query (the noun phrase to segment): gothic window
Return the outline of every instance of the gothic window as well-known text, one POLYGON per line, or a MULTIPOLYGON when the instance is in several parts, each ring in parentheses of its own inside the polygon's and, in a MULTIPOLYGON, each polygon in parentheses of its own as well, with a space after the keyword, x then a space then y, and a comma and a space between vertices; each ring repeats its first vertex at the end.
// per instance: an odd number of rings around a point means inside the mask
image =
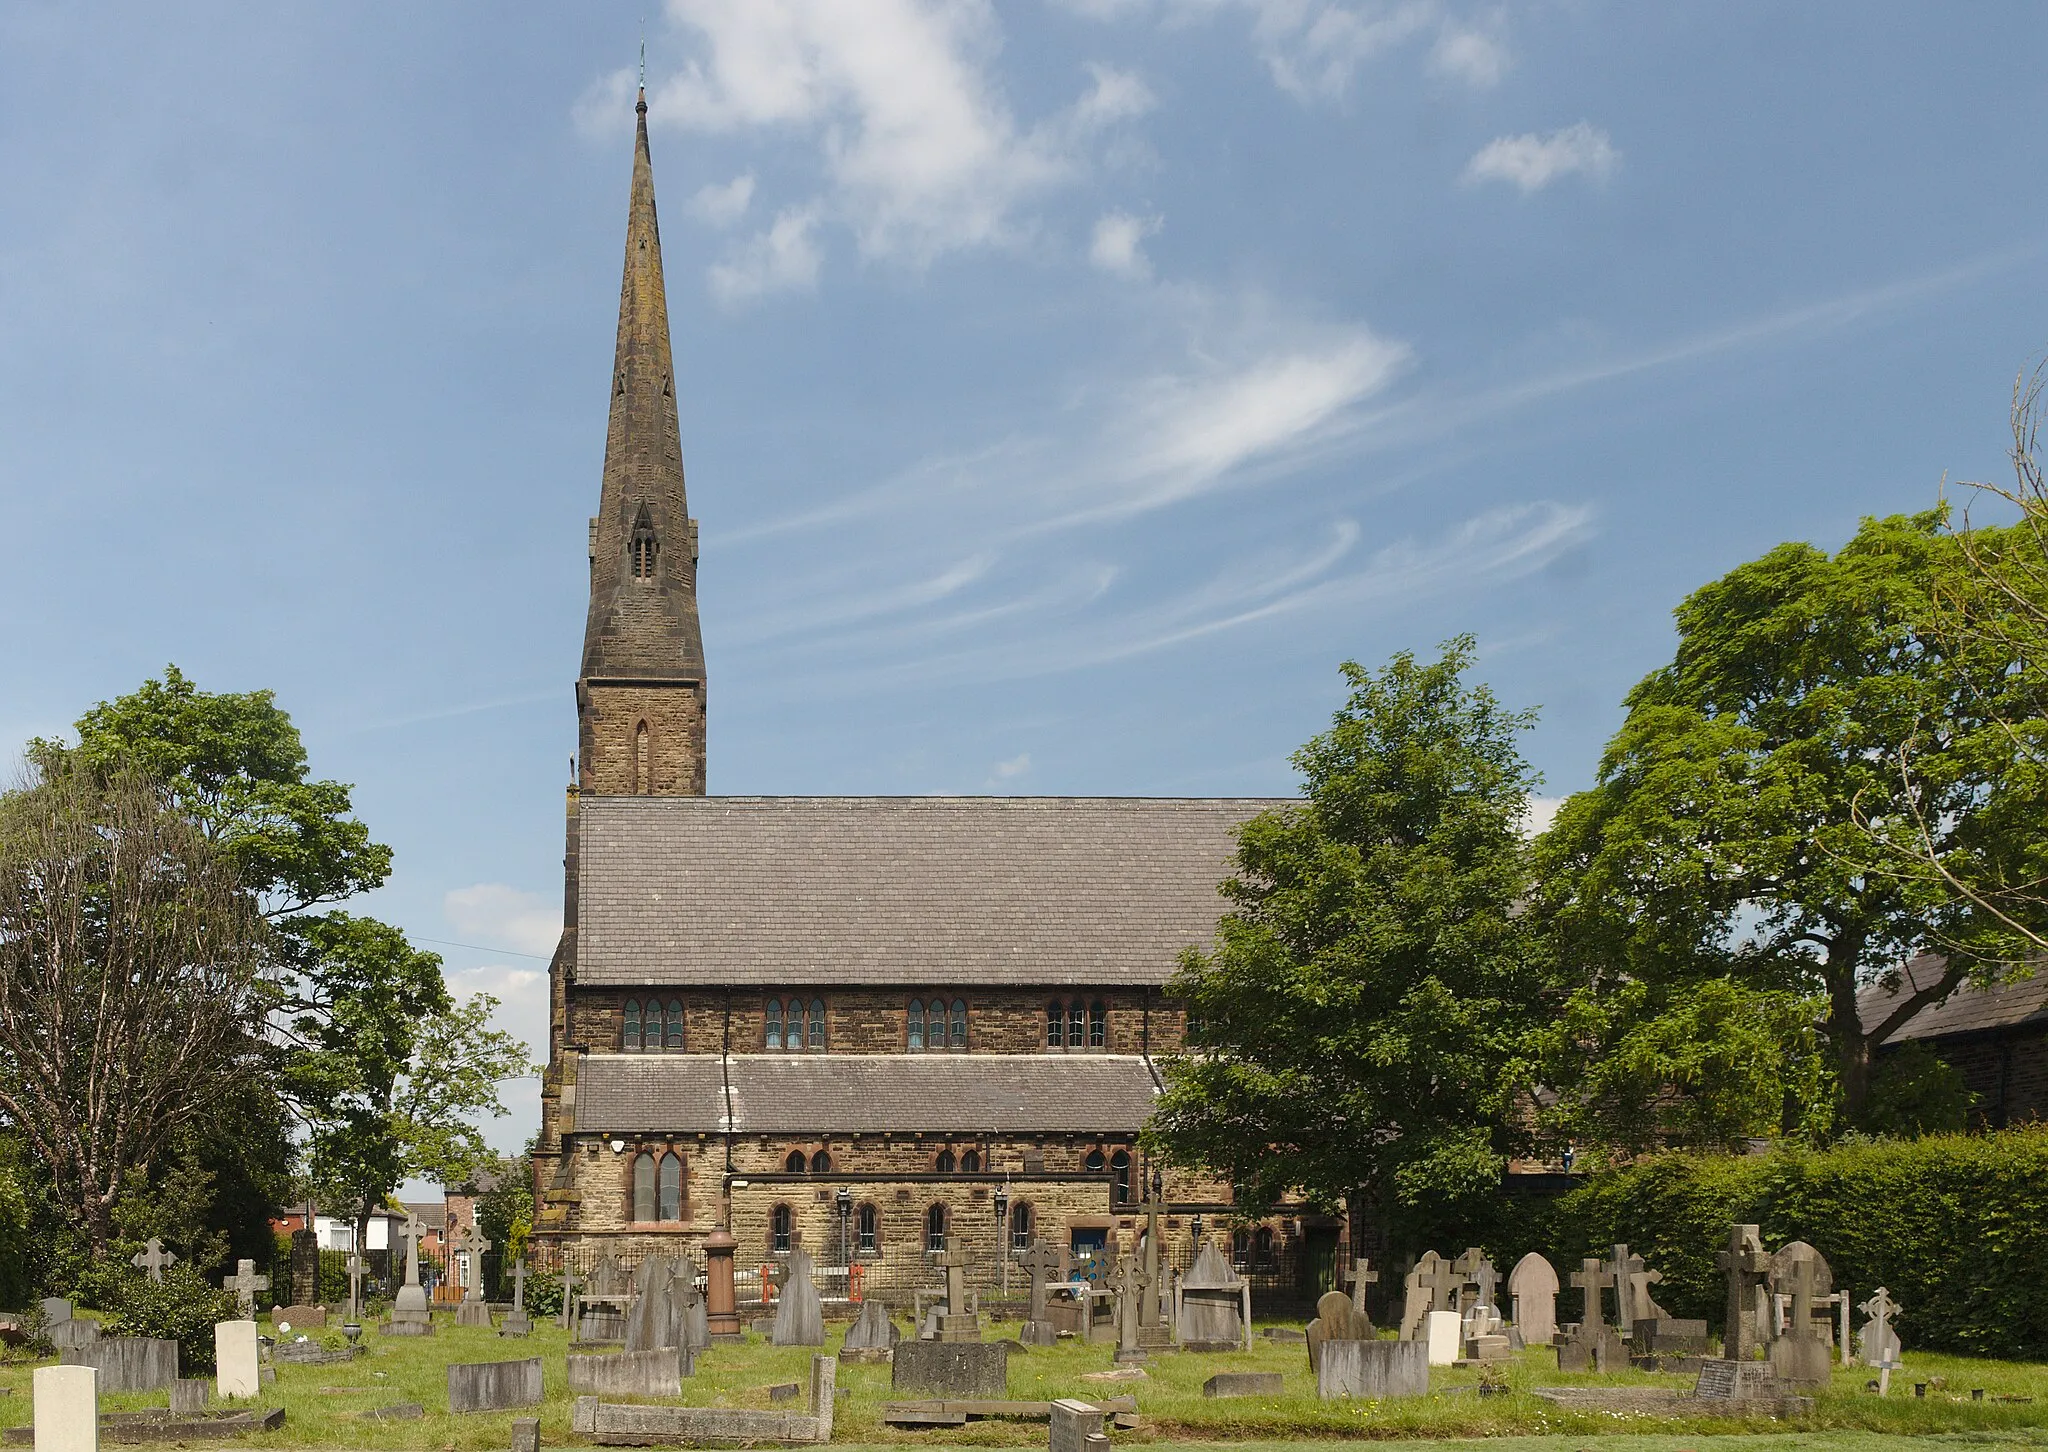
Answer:
POLYGON ((1247 1228, 1239 1227, 1232 1232, 1232 1259, 1234 1268, 1242 1272, 1248 1267, 1251 1250, 1251 1233, 1247 1228))
POLYGON ((1084 1171, 1092 1174, 1103 1172, 1108 1166, 1103 1152, 1099 1149, 1093 1149, 1085 1157, 1083 1166, 1084 1171))
POLYGON ((1074 1000, 1069 1007, 1069 1017, 1067 1039, 1067 1046, 1071 1048, 1081 1048, 1085 1041, 1085 1007, 1081 1000, 1074 1000))
POLYGON ((772 998, 768 1001, 765 1017, 765 1047, 770 1050, 780 1049, 783 1045, 783 1012, 782 1003, 779 998, 772 998))
POLYGON ((653 1221, 656 1217, 656 1168, 654 1156, 650 1153, 642 1153, 634 1159, 632 1174, 632 1219, 637 1222, 653 1221))
POLYGON ((932 1253, 942 1253, 947 1250, 948 1228, 948 1208, 942 1204, 933 1204, 928 1209, 926 1216, 926 1250, 932 1253))
POLYGON ((793 1215, 788 1204, 776 1204, 771 1213, 771 1251, 780 1254, 790 1252, 792 1241, 793 1215))
POLYGON ((1034 1216, 1033 1207, 1027 1202, 1018 1202, 1012 1206, 1010 1213, 1010 1243, 1013 1250, 1020 1251, 1028 1250, 1032 1239, 1034 1216))
POLYGON ((681 1051, 684 1047, 683 1003, 678 999, 672 999, 668 1005, 666 1019, 666 1033, 665 1048, 674 1051, 681 1051))
POLYGON ((1131 1197, 1131 1160, 1128 1152, 1120 1149, 1111 1156, 1110 1165, 1113 1177, 1112 1198, 1114 1204, 1127 1204, 1131 1197))
POLYGON ((826 1014, 824 1001, 820 999, 812 999, 810 1006, 810 1025, 807 1043, 811 1049, 824 1049, 826 1040, 826 1014))
POLYGON ((828 1152, 821 1149, 811 1156, 809 1167, 812 1173, 828 1173, 831 1169, 831 1160, 828 1152))
POLYGON ((878 1251, 878 1225, 879 1217, 877 1207, 871 1203, 862 1203, 856 1211, 856 1245, 859 1253, 872 1254, 878 1251))
POLYGON ((934 1169, 936 1173, 947 1174, 954 1173, 956 1166, 956 1160, 953 1151, 949 1148, 939 1150, 934 1162, 934 1169))
POLYGON ((651 736, 648 724, 643 720, 636 726, 634 752, 634 794, 639 795, 651 794, 651 736))
POLYGON ((1063 1045, 1064 1010, 1061 1004, 1056 1001, 1049 1004, 1047 1010, 1047 1033, 1046 1042, 1048 1047, 1058 1048, 1063 1045))
POLYGON ((644 580, 653 579, 659 546, 648 509, 643 504, 637 516, 629 547, 631 571, 634 578, 644 580))
POLYGON ((641 1005, 638 999, 628 999, 624 1007, 622 1043, 622 1050, 629 1052, 638 1051, 642 1045, 642 1028, 641 1005))
POLYGON ((980 1173, 982 1166, 982 1160, 978 1150, 970 1148, 961 1155, 960 1168, 963 1173, 980 1173))
POLYGON ((807 1158, 804 1152, 800 1150, 793 1150, 787 1157, 785 1168, 788 1173, 799 1174, 806 1172, 808 1164, 807 1158))
POLYGON ((951 1006, 951 1022, 950 1043, 953 1048, 963 1049, 967 1048, 967 1007, 963 999, 955 998, 951 1006))
POLYGON ((923 1000, 912 999, 908 1008, 907 1046, 912 1052, 922 1050, 925 1046, 925 1013, 923 1000))
POLYGON ((1254 1268, 1264 1271, 1270 1271, 1275 1264, 1274 1249, 1274 1232, 1270 1226, 1260 1226, 1256 1232, 1254 1239, 1254 1268))
POLYGON ((660 1165, 658 1177, 658 1202, 659 1218, 664 1221, 676 1221, 681 1219, 681 1177, 682 1161, 678 1156, 671 1154, 664 1157, 660 1165))
POLYGON ((1104 1003, 1099 1000, 1090 1005, 1089 1016, 1088 1045, 1092 1048, 1104 1048, 1106 1043, 1106 1009, 1104 1003))

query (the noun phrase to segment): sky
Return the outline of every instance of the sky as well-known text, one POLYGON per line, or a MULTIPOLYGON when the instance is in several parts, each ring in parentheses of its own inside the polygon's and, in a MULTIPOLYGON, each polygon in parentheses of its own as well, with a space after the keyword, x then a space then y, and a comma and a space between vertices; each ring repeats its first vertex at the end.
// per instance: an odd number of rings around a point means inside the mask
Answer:
MULTIPOLYGON (((2035 99, 2048 10, 2028 3, 1465 3, 1459 0, 737 0, 154 5, 7 0, 0 39, 0 754, 176 663, 208 690, 272 689, 304 733, 315 775, 354 783, 357 811, 397 853, 391 884, 350 907, 396 921, 543 1053, 546 958, 560 925, 562 822, 586 591, 585 520, 597 504, 642 34, 690 501, 700 521, 712 793, 1288 794, 1291 754, 1342 702, 1339 668, 1474 635, 1481 678, 1541 718, 1525 744, 1551 798, 1588 786, 1628 688, 1671 655, 1670 611, 1690 590, 1787 539, 1837 547, 1866 515, 1927 509, 1959 481, 2002 478, 2011 381, 2048 349, 2048 148, 2035 99)), ((490 1137, 511 1150, 535 1130, 538 1085, 519 1082, 490 1137)))

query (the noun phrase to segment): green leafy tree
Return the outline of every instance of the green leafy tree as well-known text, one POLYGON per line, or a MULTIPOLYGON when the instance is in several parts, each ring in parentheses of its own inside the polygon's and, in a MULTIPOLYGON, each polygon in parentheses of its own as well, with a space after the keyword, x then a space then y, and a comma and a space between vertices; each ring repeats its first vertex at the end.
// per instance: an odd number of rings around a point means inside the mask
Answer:
POLYGON ((532 1156, 533 1142, 529 1141, 524 1152, 516 1157, 495 1157, 485 1168, 486 1172, 477 1178, 490 1182, 479 1198, 476 1212, 478 1226, 500 1253, 501 1284, 506 1284, 513 1262, 522 1255, 533 1225, 534 1210, 532 1156))
POLYGON ((1516 746, 1535 715, 1506 709, 1486 687, 1466 682, 1475 643, 1461 636, 1432 664, 1401 653, 1377 674, 1347 662, 1350 696, 1330 727, 1295 754, 1306 801, 1254 817, 1242 827, 1214 952, 1188 952, 1169 989, 1190 1012, 1191 1051, 1167 1064, 1168 1086, 1146 1128, 1147 1144, 1172 1161, 1229 1175, 1243 1211, 1258 1214, 1294 1188, 1323 1203, 1375 1209, 1399 1230, 1497 1197, 1506 1158, 1521 1142, 1530 1104, 1514 1073, 1546 989, 1517 907, 1529 884, 1522 825, 1536 778, 1516 746))
POLYGON ((1871 1092, 1874 1051, 1897 1027, 1965 982, 2008 972, 2025 945, 1948 883, 1939 864, 2014 862, 2040 850, 2038 817, 2019 821, 2000 800, 2014 763, 2012 736, 1998 724, 2012 658, 1992 641, 1959 641, 1934 626, 1934 597, 1963 572, 1963 555, 1938 514, 1868 520, 1837 554, 1788 543, 1697 591, 1677 608, 1677 657, 1629 693, 1626 720, 1604 754, 1596 787, 1566 802, 1540 847, 1544 917, 1556 952, 1584 982, 1569 1012, 1578 1037, 1548 1059, 1579 1128, 1621 1141, 1724 1140, 1755 1132, 1818 1131, 1838 1099, 1850 1125, 1862 1125, 1871 1092), (1910 824, 1928 834, 1932 859, 1915 865, 1872 861, 1870 825, 1910 824), (1911 987, 1899 971, 1915 953, 1939 952, 1943 968, 1911 987), (1858 991, 1875 983, 1897 990, 1868 1024, 1858 1016, 1858 991), (1826 1073, 1815 1074, 1802 1017, 1817 1020, 1826 1073), (1903 749, 1920 763, 1912 781, 1896 770, 1903 749))

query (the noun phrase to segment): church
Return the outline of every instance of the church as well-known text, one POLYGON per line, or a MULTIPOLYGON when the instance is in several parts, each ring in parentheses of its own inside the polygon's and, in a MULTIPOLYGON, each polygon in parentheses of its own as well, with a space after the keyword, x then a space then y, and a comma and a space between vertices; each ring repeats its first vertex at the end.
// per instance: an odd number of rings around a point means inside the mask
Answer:
POLYGON ((1142 1228, 1141 1201, 1161 1204, 1167 1255, 1185 1265, 1199 1236, 1232 1232, 1245 1269, 1307 1277, 1335 1258, 1337 1221, 1295 1214, 1251 1226, 1234 1218, 1228 1185, 1147 1164, 1137 1137, 1162 1084, 1160 1059, 1182 1046, 1186 1016, 1163 992, 1184 949, 1212 942, 1239 824, 1275 800, 1027 797, 724 797, 707 795, 708 675, 697 601, 698 528, 688 509, 644 96, 640 97, 603 478, 588 536, 590 599, 576 701, 580 743, 567 804, 564 931, 551 964, 550 1042, 536 1155, 536 1252, 586 1269, 605 1254, 626 1265, 653 1251, 695 1254, 717 1228, 735 1237, 740 1268, 771 1266, 797 1243, 859 1286, 923 1284, 935 1253, 964 1252, 978 1285, 1008 1282, 1010 1261, 1040 1237, 1097 1266, 1142 1228))

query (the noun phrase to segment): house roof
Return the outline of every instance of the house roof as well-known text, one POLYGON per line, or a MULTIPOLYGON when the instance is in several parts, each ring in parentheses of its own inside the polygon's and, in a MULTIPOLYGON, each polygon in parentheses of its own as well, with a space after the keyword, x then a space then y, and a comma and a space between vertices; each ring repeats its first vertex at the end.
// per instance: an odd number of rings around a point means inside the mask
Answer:
MULTIPOLYGON (((1886 1043, 1939 1039, 2035 1024, 2048 1031, 2048 973, 2038 972, 2033 977, 1986 985, 1964 984, 1942 1001, 1923 1008, 1887 1038, 1886 1043)), ((1946 966, 1940 957, 1923 953, 1901 969, 1901 981, 1894 990, 1872 985, 1858 992, 1858 1012, 1866 1031, 1875 1028, 1901 996, 1938 982, 1946 966)))
POLYGON ((576 977, 579 984, 1158 985, 1169 979, 1184 948, 1211 944, 1223 905, 1217 886, 1230 873, 1237 826, 1259 812, 1291 803, 1272 799, 848 797, 585 797, 580 804, 576 977))
POLYGON ((1151 1111, 1157 1082, 1143 1057, 1120 1055, 776 1054, 736 1055, 730 1061, 732 1121, 728 1127, 721 1108, 725 1081, 717 1055, 592 1054, 581 1063, 577 1080, 576 1129, 586 1133, 676 1133, 821 1134, 1135 1133, 1151 1111))

